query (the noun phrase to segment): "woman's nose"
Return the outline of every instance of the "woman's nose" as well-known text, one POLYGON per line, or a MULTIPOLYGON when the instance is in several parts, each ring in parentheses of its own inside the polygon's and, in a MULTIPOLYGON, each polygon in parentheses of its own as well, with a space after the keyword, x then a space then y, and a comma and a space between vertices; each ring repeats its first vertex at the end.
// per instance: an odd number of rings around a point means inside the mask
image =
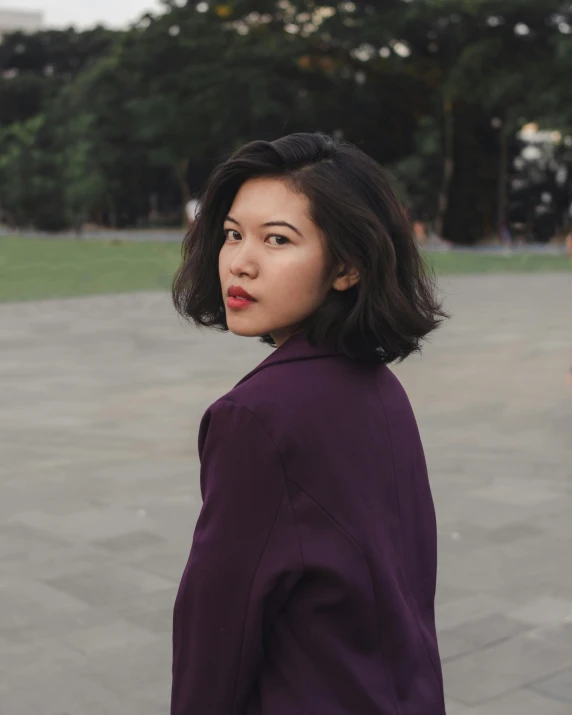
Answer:
POLYGON ((235 247, 235 252, 231 261, 230 268, 232 273, 235 274, 254 271, 257 264, 256 250, 252 241, 249 243, 243 239, 242 240, 239 247, 235 247))

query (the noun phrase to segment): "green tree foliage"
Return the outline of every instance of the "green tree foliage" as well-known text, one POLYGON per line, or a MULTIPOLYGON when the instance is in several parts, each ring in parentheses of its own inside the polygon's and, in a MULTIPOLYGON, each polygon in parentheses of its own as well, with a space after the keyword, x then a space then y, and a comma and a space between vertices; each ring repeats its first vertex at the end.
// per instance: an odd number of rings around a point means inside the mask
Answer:
MULTIPOLYGON (((198 192, 213 166, 241 143, 256 138, 272 138, 294 131, 323 131, 348 138, 390 168, 409 205, 451 240, 468 243, 497 230, 508 220, 511 171, 518 144, 515 134, 526 120, 566 131, 572 130, 572 6, 566 0, 397 0, 322 3, 309 0, 231 0, 222 2, 164 0, 161 13, 145 15, 126 32, 112 32, 100 27, 80 34, 72 30, 8 35, 0 45, 0 207, 14 222, 48 226, 95 220, 115 226, 143 223, 155 212, 177 216, 189 196, 198 192)), ((563 151, 558 160, 572 162, 563 151)))
POLYGON ((34 226, 40 229, 57 230, 65 227, 74 213, 74 199, 68 207, 68 200, 76 195, 79 188, 73 176, 66 168, 59 140, 60 133, 68 138, 66 146, 72 153, 81 154, 92 139, 82 133, 80 138, 73 130, 78 118, 73 114, 57 115, 57 107, 63 92, 76 80, 80 81, 93 65, 110 51, 116 34, 102 28, 84 32, 51 30, 29 35, 19 32, 7 35, 0 44, 0 207, 6 218, 18 226, 34 226))
POLYGON ((6 35, 0 43, 0 124, 5 125, 17 121, 24 121, 43 111, 45 105, 54 99, 65 84, 71 81, 109 51, 117 33, 99 27, 85 32, 77 32, 73 30, 49 30, 31 34, 16 32, 6 35))
POLYGON ((34 224, 37 228, 45 230, 57 230, 65 227, 64 208, 60 184, 54 174, 59 168, 54 156, 54 147, 50 131, 44 116, 40 114, 24 122, 14 123, 7 128, 0 128, 0 179, 2 206, 4 211, 14 225, 23 226, 34 224))
POLYGON ((148 167, 149 161, 145 147, 136 139, 135 119, 129 105, 133 81, 120 60, 120 54, 117 47, 113 51, 82 73, 62 91, 53 106, 52 119, 63 168, 68 218, 75 224, 91 219, 117 226, 133 225, 139 216, 145 216, 147 212, 148 167))
POLYGON ((538 119, 548 112, 549 104, 544 96, 547 80, 558 63, 558 47, 572 23, 572 5, 560 0, 512 0, 428 0, 411 3, 403 18, 403 34, 419 64, 431 69, 439 79, 433 116, 440 117, 444 157, 440 204, 444 212, 439 223, 445 234, 455 239, 476 240, 481 234, 500 230, 507 219, 507 187, 510 165, 516 148, 515 133, 526 120, 538 119))

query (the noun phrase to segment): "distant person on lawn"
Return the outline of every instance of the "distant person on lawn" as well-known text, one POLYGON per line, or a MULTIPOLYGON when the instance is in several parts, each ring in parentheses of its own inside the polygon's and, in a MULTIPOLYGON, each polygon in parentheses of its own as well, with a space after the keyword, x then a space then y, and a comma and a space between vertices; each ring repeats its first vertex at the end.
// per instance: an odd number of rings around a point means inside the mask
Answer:
POLYGON ((198 212, 200 208, 200 201, 196 198, 191 198, 187 203, 185 208, 189 227, 190 228, 193 226, 196 220, 198 212))

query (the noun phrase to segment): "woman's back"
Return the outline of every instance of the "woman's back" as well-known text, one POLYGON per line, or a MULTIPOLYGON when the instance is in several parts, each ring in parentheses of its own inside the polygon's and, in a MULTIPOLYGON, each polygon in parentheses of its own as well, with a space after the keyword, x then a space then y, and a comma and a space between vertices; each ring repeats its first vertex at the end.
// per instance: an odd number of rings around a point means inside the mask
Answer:
MULTIPOLYGON (((408 398, 393 373, 385 365, 367 366, 327 350, 311 347, 302 334, 293 336, 216 404, 232 403, 264 433, 274 457, 272 470, 261 478, 276 481, 274 496, 259 488, 248 493, 250 520, 271 512, 272 518, 257 536, 251 535, 252 561, 244 565, 251 577, 245 583, 244 616, 247 636, 236 663, 236 690, 230 712, 267 715, 300 713, 338 715, 386 713, 440 715, 444 712, 441 673, 435 633, 433 607, 436 571, 436 535, 435 518, 421 442, 408 398)), ((248 490, 252 475, 245 475, 233 454, 235 488, 248 490)), ((200 450, 202 454, 211 427, 208 410, 201 427, 200 450)), ((219 450, 224 450, 224 428, 221 420, 218 435, 219 450)), ((242 434, 242 445, 250 444, 248 434, 242 434)), ((239 421, 246 428, 244 415, 239 421)))

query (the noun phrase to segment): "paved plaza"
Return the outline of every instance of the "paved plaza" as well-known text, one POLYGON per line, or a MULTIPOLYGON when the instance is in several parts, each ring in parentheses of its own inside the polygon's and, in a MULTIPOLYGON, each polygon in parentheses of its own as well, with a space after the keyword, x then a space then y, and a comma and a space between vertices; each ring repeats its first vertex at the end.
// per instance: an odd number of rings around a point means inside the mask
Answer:
MULTIPOLYGON (((177 317, 167 293, 142 293, 0 305, 0 715, 157 715, 169 712, 172 608, 200 507, 197 429, 204 410, 271 352, 255 340, 193 328, 177 317)), ((570 715, 572 711, 572 391, 562 380, 572 358, 572 273, 449 277, 440 281, 453 319, 433 337, 424 354, 394 368, 408 391, 419 422, 431 476, 439 527, 439 575, 437 617, 449 715, 570 715)))

